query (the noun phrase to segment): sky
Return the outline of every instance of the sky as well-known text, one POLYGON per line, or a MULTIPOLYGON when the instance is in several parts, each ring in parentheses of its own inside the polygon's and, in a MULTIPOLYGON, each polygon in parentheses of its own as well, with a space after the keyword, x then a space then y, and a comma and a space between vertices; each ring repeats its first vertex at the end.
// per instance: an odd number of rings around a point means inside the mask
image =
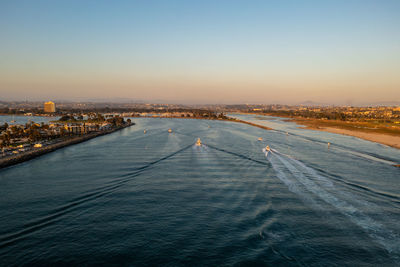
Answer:
POLYGON ((190 104, 271 103, 295 104, 305 101, 334 104, 355 104, 385 101, 400 101, 400 1, 378 0, 355 0, 295 1, 286 0, 266 1, 208 0, 178 1, 174 0, 112 1, 92 0, 82 1, 0 0, 0 100, 51 100, 108 99, 123 98, 135 100, 190 104))

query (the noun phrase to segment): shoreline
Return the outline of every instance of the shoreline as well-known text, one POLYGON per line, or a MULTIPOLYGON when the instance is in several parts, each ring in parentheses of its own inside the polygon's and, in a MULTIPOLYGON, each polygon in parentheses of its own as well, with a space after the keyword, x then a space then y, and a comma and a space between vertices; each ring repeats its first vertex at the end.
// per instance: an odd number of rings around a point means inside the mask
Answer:
POLYGON ((237 119, 233 119, 231 120, 227 120, 225 121, 230 121, 240 123, 246 124, 251 126, 260 128, 266 130, 274 130, 274 129, 269 127, 253 123, 237 119))
POLYGON ((283 118, 288 120, 297 124, 299 128, 311 130, 320 131, 344 135, 350 136, 373 142, 389 146, 400 150, 400 131, 392 130, 390 133, 387 129, 377 128, 372 129, 359 127, 363 124, 360 122, 348 122, 328 121, 324 121, 316 119, 312 119, 291 117, 280 116, 267 114, 247 113, 238 113, 241 114, 246 114, 276 117, 283 118), (360 129, 355 129, 357 126, 360 129), (331 124, 337 124, 337 126, 333 125, 331 124), (386 130, 388 132, 383 132, 386 130))
POLYGON ((348 130, 339 128, 331 127, 317 127, 307 126, 302 128, 306 129, 320 131, 338 134, 350 136, 373 142, 389 146, 398 149, 400 149, 400 136, 395 136, 386 134, 378 133, 369 133, 360 131, 348 130))
MULTIPOLYGON (((350 136, 385 145, 398 149, 400 149, 400 135, 388 134, 358 130, 352 130, 323 125, 324 122, 320 122, 317 120, 313 120, 301 118, 294 118, 282 117, 296 123, 300 128, 318 131, 328 132, 338 134, 350 136)), ((102 132, 91 133, 86 135, 74 137, 45 147, 21 153, 17 155, 0 159, 0 170, 4 168, 24 162, 65 147, 87 141, 91 139, 118 131, 136 124, 132 123, 115 129, 102 132)), ((226 119, 198 118, 188 117, 171 117, 151 116, 141 117, 144 118, 155 118, 190 119, 210 120, 219 121, 225 121, 245 124, 267 130, 273 130, 273 128, 242 120, 229 117, 226 119)), ((241 113, 244 114, 254 114, 252 113, 241 113)), ((395 165, 396 167, 400 167, 400 165, 395 165)))
MULTIPOLYGON (((8 156, 4 158, 0 158, 0 170, 4 168, 12 166, 41 156, 52 152, 65 147, 81 143, 97 137, 109 134, 123 129, 131 126, 136 124, 132 123, 131 124, 114 129, 102 132, 98 132, 87 134, 86 135, 73 137, 44 147, 20 153, 12 156, 8 156)), ((172 117, 150 116, 142 117, 135 117, 138 118, 162 118, 185 119, 198 119, 203 120, 226 121, 246 124, 248 125, 264 129, 265 130, 272 130, 274 129, 264 126, 245 121, 232 118, 224 119, 201 118, 199 117, 194 118, 192 117, 172 117)))
POLYGON ((92 133, 81 136, 73 137, 69 139, 44 147, 29 151, 23 152, 17 155, 4 158, 0 159, 0 170, 4 168, 24 162, 41 156, 65 147, 81 143, 97 137, 113 133, 115 132, 131 126, 136 124, 132 123, 127 125, 114 129, 102 132, 92 133))
POLYGON ((300 126, 300 128, 318 131, 320 131, 338 134, 350 136, 373 142, 389 146, 400 150, 400 134, 390 133, 385 133, 381 132, 381 129, 365 129, 361 128, 360 130, 354 129, 354 127, 350 128, 345 125, 341 127, 341 125, 335 126, 331 125, 327 125, 326 126, 327 122, 322 121, 299 118, 292 118, 291 120, 300 126))
POLYGON ((152 118, 179 119, 194 119, 201 120, 220 121, 225 121, 232 122, 241 123, 264 129, 265 130, 273 130, 272 128, 265 126, 249 122, 233 118, 229 117, 226 119, 219 119, 196 117, 171 117, 153 116, 143 116, 134 118, 152 118))

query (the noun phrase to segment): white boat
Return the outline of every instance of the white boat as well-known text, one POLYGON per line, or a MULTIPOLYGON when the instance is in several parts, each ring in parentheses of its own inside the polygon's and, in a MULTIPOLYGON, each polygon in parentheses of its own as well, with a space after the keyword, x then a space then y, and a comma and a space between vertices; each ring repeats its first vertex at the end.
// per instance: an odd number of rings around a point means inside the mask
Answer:
POLYGON ((267 145, 266 147, 261 150, 265 153, 266 158, 268 158, 269 154, 271 154, 272 153, 270 147, 267 145))
POLYGON ((263 139, 264 138, 260 137, 259 136, 258 141, 263 141, 263 139))
POLYGON ((198 138, 196 142, 196 146, 202 146, 202 144, 200 138, 198 138))
POLYGON ((168 130, 169 133, 172 133, 172 129, 170 127, 168 130))

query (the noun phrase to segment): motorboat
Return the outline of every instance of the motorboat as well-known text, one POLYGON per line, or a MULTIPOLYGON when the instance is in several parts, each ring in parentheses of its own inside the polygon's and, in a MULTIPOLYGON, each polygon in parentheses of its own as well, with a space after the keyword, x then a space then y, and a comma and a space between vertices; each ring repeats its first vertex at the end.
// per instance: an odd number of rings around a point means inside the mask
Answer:
POLYGON ((170 127, 168 130, 169 133, 172 133, 172 129, 170 127))
POLYGON ((263 141, 263 139, 264 138, 260 137, 259 136, 258 141, 263 141))
POLYGON ((266 158, 268 158, 269 154, 271 154, 272 153, 271 148, 267 145, 266 147, 262 149, 263 153, 265 153, 266 158))
POLYGON ((202 146, 202 144, 200 138, 198 138, 196 142, 196 146, 202 146))
POLYGON ((269 154, 273 153, 272 152, 270 147, 268 146, 266 146, 266 147, 262 149, 263 153, 264 153, 266 158, 268 158, 269 154))

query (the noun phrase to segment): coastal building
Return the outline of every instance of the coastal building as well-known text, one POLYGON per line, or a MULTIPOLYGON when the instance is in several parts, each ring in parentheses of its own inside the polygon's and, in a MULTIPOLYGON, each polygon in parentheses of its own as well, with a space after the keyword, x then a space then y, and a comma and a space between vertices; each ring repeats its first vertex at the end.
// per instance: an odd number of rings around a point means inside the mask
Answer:
POLYGON ((85 129, 83 125, 79 124, 72 123, 68 123, 67 125, 66 123, 64 127, 67 132, 73 134, 83 134, 85 133, 85 129))
POLYGON ((50 113, 54 113, 56 111, 55 104, 54 102, 50 101, 49 102, 45 102, 44 105, 44 112, 50 113))
POLYGON ((110 129, 111 129, 111 124, 107 123, 106 125, 110 127, 105 128, 103 127, 104 123, 102 126, 100 126, 94 123, 86 123, 88 124, 82 123, 84 124, 78 123, 67 123, 64 125, 64 129, 69 133, 74 134, 86 134, 91 132, 95 132, 99 130, 110 129))

